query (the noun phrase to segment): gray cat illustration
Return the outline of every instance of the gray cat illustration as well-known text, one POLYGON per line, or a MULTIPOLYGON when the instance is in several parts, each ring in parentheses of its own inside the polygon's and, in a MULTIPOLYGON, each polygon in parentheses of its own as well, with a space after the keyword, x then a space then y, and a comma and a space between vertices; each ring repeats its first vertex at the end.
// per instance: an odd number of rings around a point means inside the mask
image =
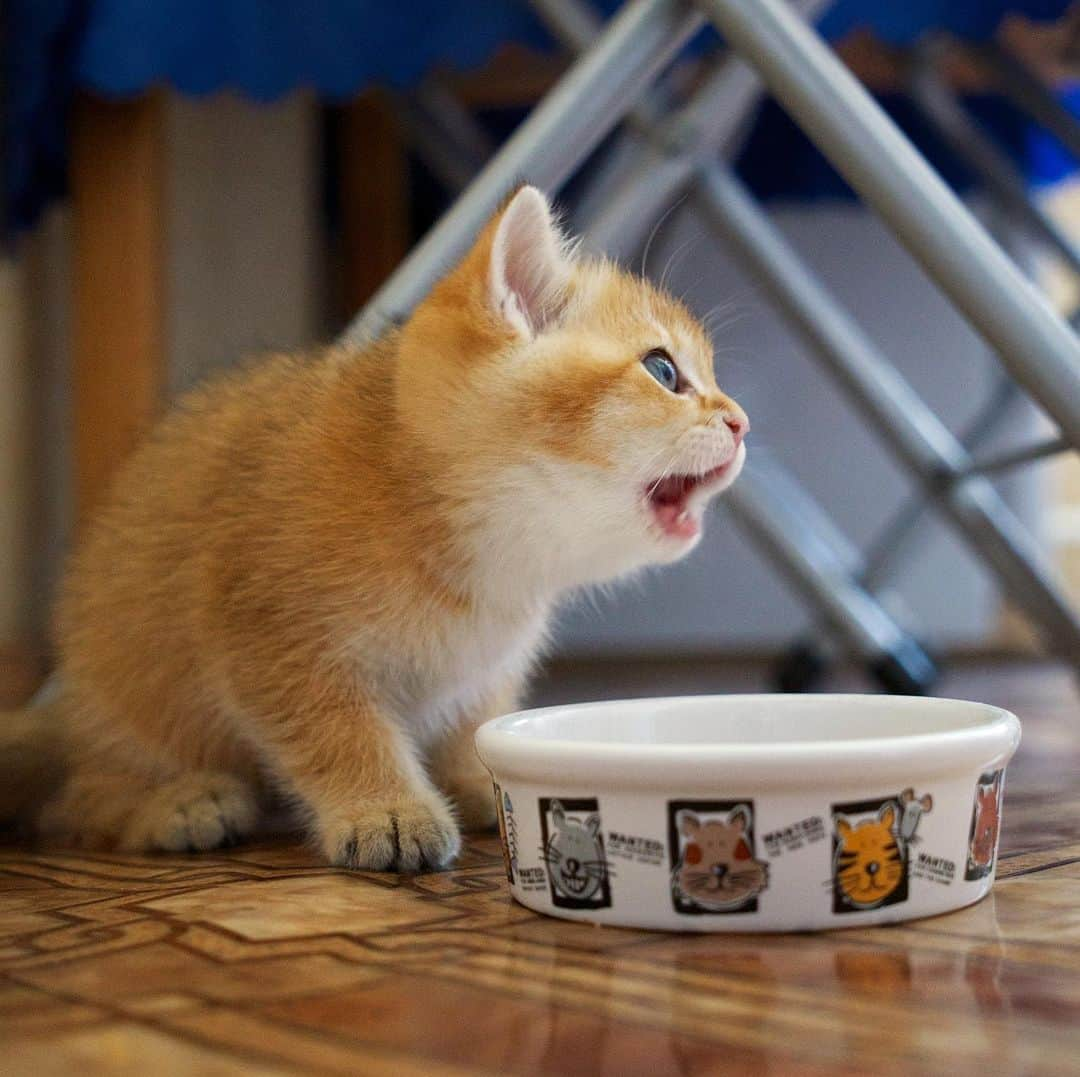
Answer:
POLYGON ((606 880, 607 868, 600 832, 600 818, 598 813, 589 814, 583 821, 567 815, 562 804, 557 800, 552 800, 549 809, 554 828, 544 849, 544 856, 556 901, 560 896, 577 902, 603 902, 602 891, 606 880))

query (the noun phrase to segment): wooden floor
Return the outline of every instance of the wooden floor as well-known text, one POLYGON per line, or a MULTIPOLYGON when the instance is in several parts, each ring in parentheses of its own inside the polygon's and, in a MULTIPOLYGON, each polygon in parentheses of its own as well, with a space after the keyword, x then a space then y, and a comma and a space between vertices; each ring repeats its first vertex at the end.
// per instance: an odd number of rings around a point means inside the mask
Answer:
MULTIPOLYGON (((234 1073, 667 1075, 672 1074, 1080 1074, 1080 709, 1071 679, 1051 667, 957 673, 944 692, 1010 705, 1024 720, 1024 743, 1009 773, 998 883, 990 899, 958 913, 906 925, 803 936, 679 936, 597 928, 542 918, 510 902, 498 848, 490 837, 472 841, 454 871, 411 878, 342 872, 322 867, 298 845, 277 841, 216 855, 145 858, 0 850, 0 1074, 230 1074, 234 1073)), ((726 671, 700 666, 554 673, 539 687, 542 698, 736 687, 726 671)))

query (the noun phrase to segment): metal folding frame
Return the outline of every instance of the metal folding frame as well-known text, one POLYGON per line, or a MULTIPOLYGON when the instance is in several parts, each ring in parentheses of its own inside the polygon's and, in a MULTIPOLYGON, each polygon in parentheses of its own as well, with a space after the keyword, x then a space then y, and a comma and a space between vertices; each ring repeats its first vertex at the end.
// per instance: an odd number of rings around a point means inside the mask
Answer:
MULTIPOLYGON (((665 186, 665 198, 677 197, 693 185, 696 205, 713 228, 727 240, 842 388, 973 549, 993 568, 1012 600, 1039 628, 1049 649, 1080 665, 1080 624, 1042 550, 1003 501, 964 448, 801 261, 739 181, 716 159, 725 127, 714 117, 725 110, 724 79, 733 64, 728 58, 679 113, 658 125, 637 117, 638 128, 651 132, 653 155, 675 157, 667 171, 684 181, 681 187, 670 178, 665 186), (713 116, 707 127, 699 122, 701 116, 713 116), (693 152, 678 152, 687 144, 693 152)), ((959 236, 976 230, 982 246, 991 246, 1004 269, 997 283, 1015 278, 1065 333, 1074 351, 1080 352, 1071 331, 1060 323, 1027 281, 894 128, 902 149, 893 153, 915 157, 942 202, 942 191, 964 216, 959 236)), ((617 237, 621 221, 646 218, 638 193, 658 169, 646 153, 639 169, 612 198, 603 234, 617 237)), ((560 14, 578 6, 578 0, 544 0, 538 6, 568 44, 581 48, 583 19, 568 20, 560 14)), ((892 125, 864 90, 843 71, 864 98, 859 107, 881 125, 892 125)), ((864 185, 880 193, 894 193, 868 160, 859 160, 872 179, 864 185)), ((938 268, 935 251, 917 245, 913 252, 938 268)), ((811 32, 786 8, 781 22, 791 22, 816 41, 811 32)), ((892 197, 893 216, 903 216, 907 203, 892 197)), ((1080 403, 1080 361, 1072 372, 1080 403)), ((1053 351, 1052 358, 1068 367, 1069 358, 1053 351)), ((836 66, 835 58, 817 42, 822 54, 836 66)), ((836 141, 846 147, 851 142, 846 133, 836 141)), ((753 0, 768 6, 773 0, 753 0)))
POLYGON ((1033 237, 1057 253, 1074 273, 1080 274, 1080 248, 1029 194, 1025 180, 1009 159, 979 127, 948 83, 941 70, 942 51, 947 45, 941 38, 922 41, 914 50, 908 72, 908 92, 936 133, 971 170, 995 203, 1012 215, 1033 237))
POLYGON ((745 266, 759 279, 789 321, 797 328, 852 402, 872 420, 873 427, 960 534, 996 573, 1008 594, 1043 633, 1048 648, 1075 661, 1080 660, 1080 622, 1066 600, 1044 553, 987 480, 973 471, 972 461, 963 447, 800 260, 762 210, 729 170, 718 165, 709 167, 703 175, 699 205, 714 227, 725 235, 745 266))
MULTIPOLYGON (((859 193, 878 210, 917 259, 998 353, 1011 373, 1059 424, 1066 442, 1080 446, 1080 343, 813 32, 777 0, 698 0, 731 45, 751 61, 780 100, 859 193)), ((644 150, 669 157, 695 183, 697 202, 737 248, 849 394, 977 552, 995 569, 1013 598, 1041 629, 1050 648, 1080 666, 1080 623, 1059 592, 1041 552, 957 442, 794 255, 737 180, 717 161, 700 128, 687 127, 684 108, 644 150)), ((690 7, 675 0, 637 0, 625 6, 377 295, 349 331, 350 339, 361 339, 406 314, 466 245, 512 183, 523 175, 556 187, 614 126, 655 75, 699 24, 690 7)), ((777 544, 785 530, 768 524, 759 537, 803 584, 815 577, 814 598, 832 623, 853 636, 850 614, 860 601, 843 604, 847 578, 805 563, 807 544, 777 544)), ((699 108, 715 118, 730 102, 700 102, 699 108)), ((751 517, 769 501, 767 491, 748 499, 751 517)), ((706 85, 714 94, 730 87, 720 73, 706 85)), ((864 642, 879 648, 883 641, 871 631, 864 642)))
POLYGON ((1020 58, 1007 50, 998 42, 991 40, 979 46, 977 51, 982 61, 995 77, 998 87, 1013 103, 1016 107, 1057 138, 1076 161, 1080 162, 1080 124, 1040 76, 1020 58))
MULTIPOLYGON (((944 35, 932 35, 918 42, 908 63, 908 86, 911 98, 931 126, 980 182, 983 198, 1013 226, 1019 226, 1032 239, 1060 257, 1072 272, 1080 271, 1080 256, 1076 243, 1044 209, 1008 157, 978 125, 943 75, 942 65, 950 45, 944 35)), ((970 468, 958 474, 996 474, 1069 450, 1061 435, 1020 447, 978 454, 981 449, 1011 423, 1024 396, 1015 383, 1003 373, 959 440, 973 458, 970 468)), ((969 53, 975 53, 1017 110, 1053 134, 1080 159, 1080 125, 1034 73, 994 42, 981 46, 966 46, 969 53)), ((909 497, 880 530, 867 549, 859 583, 874 594, 895 574, 903 560, 911 558, 919 532, 918 524, 930 507, 921 492, 909 497)), ((782 678, 797 678, 800 684, 825 671, 831 649, 819 632, 795 644, 780 667, 782 678)), ((1068 317, 1074 329, 1080 324, 1080 307, 1068 317)))
MULTIPOLYGON (((620 186, 606 177, 600 195, 590 199, 597 207, 588 231, 595 244, 610 253, 629 257, 662 209, 682 194, 699 169, 717 154, 730 158, 735 152, 740 125, 761 88, 756 76, 735 58, 727 57, 708 78, 693 99, 668 125, 657 125, 658 111, 636 108, 627 115, 638 145, 636 169, 632 155, 624 152, 620 186), (640 151, 642 135, 653 145, 650 153, 640 151)), ((1030 197, 1010 162, 980 133, 933 69, 938 50, 935 42, 921 46, 911 74, 916 99, 982 179, 993 202, 1068 260, 1070 266, 1078 266, 1076 246, 1030 197)), ((581 51, 599 30, 599 23, 589 10, 573 0, 534 0, 534 6, 556 36, 571 50, 581 51)), ((926 507, 926 499, 918 495, 894 517, 895 542, 886 535, 867 558, 867 569, 859 581, 866 587, 877 587, 886 566, 900 553, 926 507)), ((1061 436, 1044 442, 970 462, 957 471, 957 477, 995 472, 1049 456, 1068 447, 1061 436)), ((1005 423, 1012 411, 996 393, 961 443, 965 449, 976 449, 1005 423)), ((820 0, 804 0, 791 6, 809 20, 828 5, 820 0)), ((1021 395, 1013 382, 1003 375, 1002 382, 1011 398, 1021 395)), ((829 603, 817 602, 823 610, 829 603)))
POLYGON ((457 192, 466 187, 495 152, 494 144, 438 76, 432 74, 413 93, 395 95, 398 117, 409 142, 433 174, 441 178, 450 190, 457 192))
POLYGON ((370 339, 404 318, 454 260, 461 256, 498 204, 524 175, 546 188, 557 189, 607 133, 611 131, 641 93, 703 23, 703 15, 686 0, 632 0, 615 15, 596 44, 564 76, 497 153, 439 222, 426 234, 348 328, 343 339, 351 344, 370 339))
POLYGON ((865 89, 814 32, 778 0, 698 0, 731 45, 753 64, 772 93, 859 195, 878 212, 906 248, 977 331, 992 346, 1012 376, 1058 425, 1071 446, 1080 448, 1080 341, 904 136, 865 89))

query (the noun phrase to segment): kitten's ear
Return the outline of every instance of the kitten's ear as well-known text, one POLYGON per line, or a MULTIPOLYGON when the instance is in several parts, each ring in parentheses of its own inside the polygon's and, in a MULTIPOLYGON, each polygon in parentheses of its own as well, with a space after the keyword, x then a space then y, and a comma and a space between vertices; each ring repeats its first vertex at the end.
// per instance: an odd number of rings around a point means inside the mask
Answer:
POLYGON ((896 821, 896 806, 891 802, 889 802, 879 810, 878 817, 879 821, 885 825, 888 829, 892 830, 896 821))
POLYGON ((843 839, 847 838, 851 833, 853 828, 847 818, 840 815, 834 816, 834 821, 837 834, 843 839))
POLYGON ((585 822, 585 827, 594 838, 598 835, 600 831, 601 821, 600 816, 594 813, 588 816, 585 822))
POLYGON ((557 828, 562 829, 565 823, 565 814, 562 804, 557 800, 553 800, 549 807, 553 822, 557 828))
POLYGON ((501 214, 492 239, 488 283, 491 306, 521 335, 529 339, 551 324, 561 311, 572 264, 566 252, 566 242, 554 220, 550 206, 544 195, 535 187, 525 185, 514 196, 501 214))

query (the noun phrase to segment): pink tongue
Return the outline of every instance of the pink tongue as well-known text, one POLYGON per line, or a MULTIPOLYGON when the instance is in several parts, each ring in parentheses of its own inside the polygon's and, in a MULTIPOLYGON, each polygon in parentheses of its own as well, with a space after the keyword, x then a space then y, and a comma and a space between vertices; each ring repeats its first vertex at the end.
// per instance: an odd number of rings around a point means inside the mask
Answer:
POLYGON ((684 505, 679 502, 659 504, 654 507, 654 512, 657 520, 664 532, 674 537, 691 538, 697 534, 698 526, 695 520, 689 514, 682 516, 684 505))

